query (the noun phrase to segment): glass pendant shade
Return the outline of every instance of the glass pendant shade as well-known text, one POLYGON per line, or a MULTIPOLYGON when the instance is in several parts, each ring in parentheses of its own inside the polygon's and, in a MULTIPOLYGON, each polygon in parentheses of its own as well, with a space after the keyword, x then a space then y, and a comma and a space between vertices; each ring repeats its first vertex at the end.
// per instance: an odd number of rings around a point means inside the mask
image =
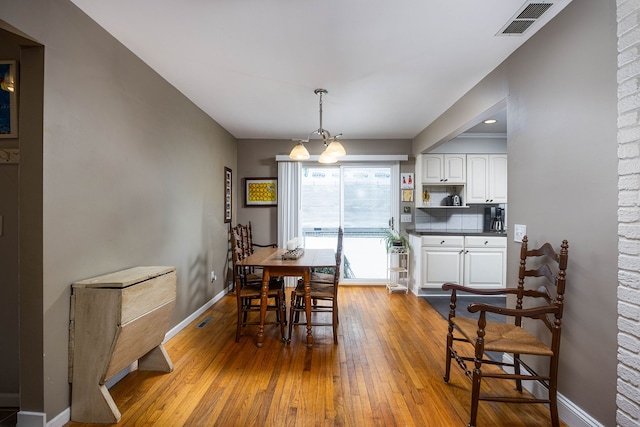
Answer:
POLYGON ((334 156, 335 157, 340 157, 346 155, 346 151, 342 145, 338 140, 334 139, 328 146, 325 152, 334 156))
POLYGON ((310 155, 307 149, 306 148, 302 143, 299 143, 292 149, 289 155, 290 158, 296 160, 304 160, 309 159, 310 155))
POLYGON ((337 161, 337 157, 331 153, 329 153, 327 148, 320 156, 318 160, 319 163, 327 164, 336 163, 337 161))

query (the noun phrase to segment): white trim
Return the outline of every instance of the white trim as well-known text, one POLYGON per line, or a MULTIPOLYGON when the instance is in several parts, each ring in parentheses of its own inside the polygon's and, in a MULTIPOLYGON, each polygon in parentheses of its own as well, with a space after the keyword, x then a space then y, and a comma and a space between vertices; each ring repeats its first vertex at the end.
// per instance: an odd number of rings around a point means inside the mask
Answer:
POLYGON ((46 427, 46 413, 23 411, 19 411, 17 415, 17 427, 46 427))
POLYGON ((463 139, 467 138, 480 139, 503 139, 507 138, 507 133, 471 133, 467 132, 460 135, 455 138, 458 138, 463 139))
POLYGON ((71 421, 71 410, 72 409, 68 408, 62 412, 55 417, 50 421, 46 423, 46 427, 62 427, 64 426, 71 421))
MULTIPOLYGON (((574 427, 606 427, 593 418, 586 412, 560 393, 558 393, 558 408, 559 418, 568 425, 574 427)), ((523 387, 537 398, 546 399, 548 395, 546 389, 537 381, 530 380, 528 381, 523 381, 523 387)), ((502 359, 504 363, 513 363, 513 357, 505 352, 502 359)), ((522 367, 523 373, 532 374, 526 368, 522 367)), ((505 369, 507 373, 514 373, 512 368, 505 369)))
MULTIPOLYGON (((376 162, 399 161, 408 161, 408 155, 348 155, 344 156, 339 159, 338 164, 344 162, 376 162)), ((276 155, 275 160, 279 162, 282 161, 287 162, 296 162, 287 155, 276 155)), ((302 161, 305 162, 318 161, 320 155, 311 155, 309 159, 302 161)))

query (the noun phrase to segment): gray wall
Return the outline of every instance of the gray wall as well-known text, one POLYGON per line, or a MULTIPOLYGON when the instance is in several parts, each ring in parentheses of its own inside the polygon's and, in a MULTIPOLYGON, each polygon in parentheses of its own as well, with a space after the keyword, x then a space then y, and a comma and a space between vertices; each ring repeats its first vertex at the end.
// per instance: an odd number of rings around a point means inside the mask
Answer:
POLYGON ((174 326, 223 290, 223 280, 211 285, 208 279, 210 270, 223 271, 227 255, 227 228, 223 221, 223 167, 236 168, 236 142, 233 137, 68 1, 26 0, 20 2, 0 1, 4 20, 44 45, 44 71, 40 70, 40 81, 44 81, 44 94, 40 93, 43 124, 21 118, 21 196, 32 199, 31 207, 42 205, 40 213, 35 209, 21 211, 21 218, 35 225, 35 232, 21 229, 21 244, 28 248, 21 262, 34 268, 21 279, 21 308, 25 321, 21 323, 21 410, 47 413, 49 420, 69 406, 69 386, 67 382, 67 355, 70 282, 138 265, 174 265, 178 272, 177 304, 170 326, 174 326), (40 144, 26 144, 34 135, 40 134, 40 144))
MULTIPOLYGON (((530 239, 535 245, 549 240, 558 246, 562 239, 569 239, 569 266, 559 386, 560 393, 605 425, 615 425, 616 368, 617 208, 616 6, 615 0, 581 0, 572 2, 559 15, 442 116, 414 140, 413 153, 422 152, 449 133, 466 124, 507 97, 508 108, 509 204, 510 224, 526 224, 530 239)), ((516 283, 519 244, 511 242, 508 248, 508 282, 516 283)))

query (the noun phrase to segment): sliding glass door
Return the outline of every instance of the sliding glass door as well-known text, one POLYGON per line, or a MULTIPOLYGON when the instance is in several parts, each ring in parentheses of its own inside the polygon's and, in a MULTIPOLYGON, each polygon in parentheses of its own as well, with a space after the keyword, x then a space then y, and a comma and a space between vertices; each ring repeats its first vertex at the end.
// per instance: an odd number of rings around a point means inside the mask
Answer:
POLYGON ((382 283, 386 277, 386 258, 385 247, 381 240, 383 233, 398 210, 398 196, 397 187, 391 184, 398 181, 399 166, 390 164, 324 166, 316 164, 310 164, 302 166, 300 185, 300 214, 299 221, 306 248, 326 247, 335 249, 338 227, 342 225, 344 232, 343 255, 344 253, 343 282, 360 283, 382 283))

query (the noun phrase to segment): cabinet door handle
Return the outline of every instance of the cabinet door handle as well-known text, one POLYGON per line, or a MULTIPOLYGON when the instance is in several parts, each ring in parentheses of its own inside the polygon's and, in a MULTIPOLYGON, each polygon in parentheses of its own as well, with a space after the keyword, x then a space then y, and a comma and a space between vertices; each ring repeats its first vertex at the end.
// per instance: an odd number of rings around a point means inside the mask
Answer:
POLYGON ((459 254, 461 254, 465 251, 463 250, 461 250, 460 249, 459 254))
POLYGON ((485 241, 484 244, 487 245, 488 243, 488 241, 485 241))
POLYGON ((441 244, 441 245, 445 243, 445 240, 442 240, 440 244, 441 244))

